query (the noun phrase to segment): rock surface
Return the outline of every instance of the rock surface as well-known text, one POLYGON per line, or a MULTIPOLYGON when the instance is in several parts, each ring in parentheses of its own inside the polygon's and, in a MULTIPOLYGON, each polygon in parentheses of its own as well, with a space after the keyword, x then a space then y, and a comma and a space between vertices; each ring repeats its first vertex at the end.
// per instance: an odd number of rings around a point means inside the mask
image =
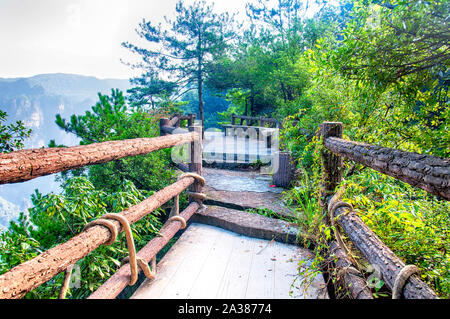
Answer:
POLYGON ((295 211, 287 207, 282 201, 282 196, 283 188, 275 187, 271 187, 271 176, 267 175, 263 175, 256 171, 237 171, 218 169, 203 168, 203 175, 206 180, 206 186, 202 189, 208 198, 205 204, 227 206, 225 207, 240 209, 247 209, 251 208, 258 209, 269 209, 281 215, 290 216, 295 216, 295 211))

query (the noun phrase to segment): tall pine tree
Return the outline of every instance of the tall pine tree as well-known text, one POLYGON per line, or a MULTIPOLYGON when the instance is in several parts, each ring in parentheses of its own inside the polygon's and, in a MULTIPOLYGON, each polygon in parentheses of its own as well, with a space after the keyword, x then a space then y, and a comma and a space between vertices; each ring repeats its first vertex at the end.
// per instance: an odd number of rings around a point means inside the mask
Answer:
POLYGON ((160 24, 156 26, 144 19, 137 30, 138 35, 149 42, 148 48, 143 48, 125 41, 123 46, 140 55, 142 62, 130 66, 143 69, 145 74, 151 73, 156 74, 176 84, 178 96, 196 88, 198 95, 198 107, 200 120, 204 123, 203 90, 205 80, 208 76, 207 65, 214 57, 225 53, 228 43, 234 36, 233 27, 235 18, 227 13, 217 14, 213 12, 213 7, 203 0, 187 6, 180 0, 176 5, 176 18, 172 21, 165 17, 166 25, 160 24))

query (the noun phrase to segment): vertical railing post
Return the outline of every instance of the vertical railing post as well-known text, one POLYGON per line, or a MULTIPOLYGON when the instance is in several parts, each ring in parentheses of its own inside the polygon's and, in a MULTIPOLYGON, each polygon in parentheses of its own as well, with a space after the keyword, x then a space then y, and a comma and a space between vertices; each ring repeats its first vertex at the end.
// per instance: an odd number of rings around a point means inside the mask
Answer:
MULTIPOLYGON (((195 139, 190 145, 190 154, 189 171, 197 174, 202 176, 202 127, 197 125, 189 126, 189 132, 196 132, 199 139, 195 139)), ((197 181, 190 186, 189 191, 197 193, 201 193, 202 187, 200 183, 197 181)), ((195 201, 192 197, 189 201, 195 201)))
POLYGON ((235 125, 235 116, 237 115, 233 114, 231 116, 231 124, 234 125, 235 125))
POLYGON ((162 127, 168 125, 168 124, 170 120, 167 118, 161 118, 160 121, 160 136, 164 136, 168 134, 164 132, 163 131, 162 127))
POLYGON ((194 123, 196 116, 195 114, 189 114, 188 123, 188 127, 189 127, 194 125, 194 123))
MULTIPOLYGON (((333 196, 337 186, 339 185, 342 179, 343 163, 342 157, 334 154, 323 146, 322 153, 322 161, 323 165, 322 180, 322 187, 321 202, 322 206, 326 209, 327 203, 330 197, 333 196)), ((321 134, 324 142, 327 137, 335 137, 342 138, 343 134, 343 124, 340 122, 323 122, 321 125, 321 134)))

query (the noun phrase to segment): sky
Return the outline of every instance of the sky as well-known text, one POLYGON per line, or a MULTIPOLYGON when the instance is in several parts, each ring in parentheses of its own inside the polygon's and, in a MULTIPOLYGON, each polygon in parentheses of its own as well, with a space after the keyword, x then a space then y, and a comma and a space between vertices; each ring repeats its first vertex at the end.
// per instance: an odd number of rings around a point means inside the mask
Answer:
MULTIPOLYGON (((120 45, 123 41, 138 43, 140 39, 135 31, 143 18, 154 23, 162 22, 165 15, 170 18, 175 9, 176 0, 0 0, 0 77, 26 77, 46 73, 67 73, 89 75, 101 78, 114 78, 127 79, 138 74, 119 60, 132 61, 137 58, 120 45)), ((244 12, 245 0, 217 0, 214 6, 217 12, 244 12)), ((186 4, 194 1, 187 0, 186 4)))
MULTIPOLYGON (((121 59, 128 62, 137 62, 137 57, 121 46, 121 42, 128 41, 134 44, 142 43, 135 30, 143 18, 155 24, 163 21, 164 16, 172 18, 177 0, 0 0, 0 78, 25 77, 47 73, 67 73, 94 76, 102 79, 107 78, 128 79, 139 74, 139 72, 122 63, 121 59)), ((214 2, 215 12, 237 13, 239 17, 245 18, 245 0, 206 0, 210 3, 214 2)), ((185 0, 186 4, 194 3, 194 0, 185 0)))

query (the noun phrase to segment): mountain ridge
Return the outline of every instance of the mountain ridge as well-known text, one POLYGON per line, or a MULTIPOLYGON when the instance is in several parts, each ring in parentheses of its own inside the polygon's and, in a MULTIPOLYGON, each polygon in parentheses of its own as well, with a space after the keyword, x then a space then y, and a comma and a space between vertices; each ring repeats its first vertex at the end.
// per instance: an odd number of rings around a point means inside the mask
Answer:
MULTIPOLYGON (((130 86, 129 80, 119 79, 101 79, 91 76, 62 73, 39 74, 31 77, 0 78, 0 109, 8 114, 6 124, 21 120, 27 128, 32 128, 32 136, 24 142, 26 149, 43 147, 47 146, 50 140, 54 139, 56 143, 71 146, 79 144, 79 139, 59 128, 55 122, 55 115, 59 114, 64 118, 69 118, 73 114, 82 115, 98 102, 98 93, 105 94, 111 94, 111 89, 119 89, 125 92, 130 86)), ((10 220, 16 220, 19 211, 25 211, 30 205, 30 197, 36 188, 42 193, 55 192, 59 190, 58 184, 54 181, 54 175, 49 175, 21 183, 0 185, 0 226, 7 227, 10 220)))

